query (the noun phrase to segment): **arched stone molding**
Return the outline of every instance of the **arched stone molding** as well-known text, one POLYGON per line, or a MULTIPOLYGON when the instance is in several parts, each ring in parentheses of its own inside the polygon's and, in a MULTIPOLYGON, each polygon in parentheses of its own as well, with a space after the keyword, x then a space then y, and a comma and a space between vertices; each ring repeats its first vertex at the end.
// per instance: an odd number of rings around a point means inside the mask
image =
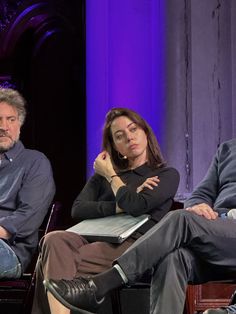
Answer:
POLYGON ((14 53, 17 45, 20 40, 25 32, 29 30, 37 31, 43 28, 50 28, 47 26, 45 27, 46 24, 50 24, 54 26, 61 24, 64 28, 72 29, 68 21, 62 16, 55 14, 55 10, 52 10, 48 2, 38 2, 22 9, 22 11, 18 10, 16 16, 14 16, 13 20, 6 28, 1 35, 0 58, 10 58, 14 53))

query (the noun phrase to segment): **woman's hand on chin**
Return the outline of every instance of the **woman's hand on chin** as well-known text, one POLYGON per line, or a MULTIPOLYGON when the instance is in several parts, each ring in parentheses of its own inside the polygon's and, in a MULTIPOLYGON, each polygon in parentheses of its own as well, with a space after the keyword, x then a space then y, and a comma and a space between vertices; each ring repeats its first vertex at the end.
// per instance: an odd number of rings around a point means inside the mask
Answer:
POLYGON ((113 167, 109 153, 105 151, 102 151, 96 158, 94 162, 93 169, 94 167, 95 172, 108 179, 108 182, 111 177, 111 176, 116 174, 113 167))

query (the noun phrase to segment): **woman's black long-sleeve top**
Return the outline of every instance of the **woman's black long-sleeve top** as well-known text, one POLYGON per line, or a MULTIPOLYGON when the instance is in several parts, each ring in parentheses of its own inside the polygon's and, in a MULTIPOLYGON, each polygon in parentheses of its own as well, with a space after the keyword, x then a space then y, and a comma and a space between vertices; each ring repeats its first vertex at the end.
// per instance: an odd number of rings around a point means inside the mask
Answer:
POLYGON ((116 214, 116 204, 127 213, 136 216, 146 213, 150 214, 155 222, 159 221, 169 210, 172 205, 173 199, 177 190, 179 182, 179 174, 176 169, 169 167, 164 167, 155 169, 151 169, 147 164, 145 164, 135 169, 126 171, 119 173, 120 178, 126 185, 119 188, 115 196, 108 181, 102 176, 95 174, 89 179, 87 183, 74 202, 72 208, 72 217, 78 221, 86 219, 102 217, 116 214), (137 193, 136 190, 146 179, 154 176, 158 176, 160 181, 156 187, 151 190, 145 187, 141 192, 137 193))

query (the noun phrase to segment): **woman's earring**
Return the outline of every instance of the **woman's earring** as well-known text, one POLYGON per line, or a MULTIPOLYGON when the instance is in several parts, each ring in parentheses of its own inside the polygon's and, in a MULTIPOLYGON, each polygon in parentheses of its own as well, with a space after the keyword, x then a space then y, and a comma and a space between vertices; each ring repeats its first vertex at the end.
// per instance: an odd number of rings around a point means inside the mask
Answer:
POLYGON ((119 153, 121 152, 118 152, 118 158, 121 160, 127 159, 127 156, 123 156, 119 153))

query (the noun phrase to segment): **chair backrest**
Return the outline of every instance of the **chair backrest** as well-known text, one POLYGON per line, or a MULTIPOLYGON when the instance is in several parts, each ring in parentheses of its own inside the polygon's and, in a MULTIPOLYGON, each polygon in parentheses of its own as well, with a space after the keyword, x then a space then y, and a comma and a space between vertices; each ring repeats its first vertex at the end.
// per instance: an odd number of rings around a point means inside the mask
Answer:
POLYGON ((183 209, 184 207, 184 203, 180 201, 174 200, 173 205, 172 203, 171 212, 172 210, 183 209))
POLYGON ((46 215, 44 220, 40 228, 41 231, 43 231, 43 235, 47 234, 47 233, 56 229, 58 225, 60 211, 62 206, 60 202, 56 201, 52 204, 52 205, 50 210, 49 210, 47 215, 46 215))
MULTIPOLYGON (((57 227, 59 219, 59 215, 61 208, 61 203, 57 201, 53 202, 48 211, 39 229, 39 241, 46 234, 51 231, 55 230, 57 227)), ((38 257, 38 251, 36 251, 32 258, 30 263, 22 277, 25 277, 29 275, 31 276, 35 269, 35 267, 38 257)))

